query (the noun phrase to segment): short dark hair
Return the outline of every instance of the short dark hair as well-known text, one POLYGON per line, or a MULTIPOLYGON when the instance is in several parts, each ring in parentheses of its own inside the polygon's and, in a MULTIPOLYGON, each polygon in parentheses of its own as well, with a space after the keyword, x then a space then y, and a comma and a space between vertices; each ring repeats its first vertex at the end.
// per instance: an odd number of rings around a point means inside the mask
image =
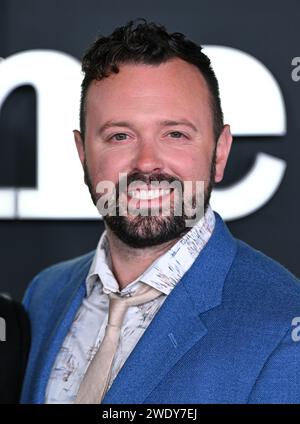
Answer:
POLYGON ((109 37, 99 36, 87 51, 84 56, 82 62, 82 69, 84 76, 81 87, 80 114, 80 129, 84 140, 85 133, 85 108, 87 91, 92 80, 100 80, 108 76, 112 73, 119 73, 118 65, 131 63, 136 64, 142 64, 159 65, 173 58, 179 58, 197 67, 205 79, 211 95, 211 103, 213 118, 213 129, 215 138, 217 141, 223 127, 223 116, 220 99, 218 82, 215 74, 212 68, 210 60, 202 51, 202 47, 187 39, 184 34, 178 32, 168 33, 165 27, 152 22, 148 23, 145 19, 138 19, 130 21, 124 26, 115 29, 109 37))

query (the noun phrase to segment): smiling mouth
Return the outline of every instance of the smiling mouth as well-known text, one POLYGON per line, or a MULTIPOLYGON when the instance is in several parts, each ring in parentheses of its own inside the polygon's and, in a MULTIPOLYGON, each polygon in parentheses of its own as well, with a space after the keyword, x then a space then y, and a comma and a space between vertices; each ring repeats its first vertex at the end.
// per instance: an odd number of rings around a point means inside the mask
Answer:
POLYGON ((128 192, 128 197, 140 200, 151 200, 155 199, 169 195, 174 190, 172 189, 152 189, 148 190, 132 190, 128 192))

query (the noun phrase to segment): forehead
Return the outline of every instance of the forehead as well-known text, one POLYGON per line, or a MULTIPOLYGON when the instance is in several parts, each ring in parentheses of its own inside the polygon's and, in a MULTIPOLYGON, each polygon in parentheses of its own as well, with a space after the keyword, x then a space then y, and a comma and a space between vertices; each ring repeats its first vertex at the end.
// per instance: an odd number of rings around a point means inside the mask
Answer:
POLYGON ((161 113, 163 110, 181 113, 190 113, 197 115, 199 111, 203 117, 208 118, 208 113, 210 116, 210 93, 206 82, 203 76, 196 66, 177 58, 158 65, 136 64, 124 64, 119 66, 119 73, 113 73, 109 76, 99 81, 92 80, 87 93, 86 104, 86 109, 87 117, 96 112, 102 115, 112 110, 121 111, 124 113, 132 111, 141 112, 156 112, 161 113))

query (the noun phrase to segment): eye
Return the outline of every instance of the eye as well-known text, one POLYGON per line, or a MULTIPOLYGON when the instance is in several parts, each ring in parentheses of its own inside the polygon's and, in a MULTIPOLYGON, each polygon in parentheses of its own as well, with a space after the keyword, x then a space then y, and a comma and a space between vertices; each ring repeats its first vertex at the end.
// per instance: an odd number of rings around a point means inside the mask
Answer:
POLYGON ((128 135, 125 133, 117 133, 115 134, 110 137, 109 136, 109 140, 122 141, 127 140, 128 135))
POLYGON ((186 136, 182 133, 179 131, 172 131, 174 132, 169 132, 171 133, 167 134, 171 136, 171 138, 181 139, 179 138, 186 138, 186 136))

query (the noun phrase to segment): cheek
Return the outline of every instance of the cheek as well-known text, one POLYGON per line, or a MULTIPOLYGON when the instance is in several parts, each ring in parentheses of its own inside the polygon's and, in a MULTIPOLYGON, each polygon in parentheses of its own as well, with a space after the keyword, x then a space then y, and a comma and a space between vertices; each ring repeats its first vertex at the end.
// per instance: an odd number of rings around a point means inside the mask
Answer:
POLYGON ((204 180, 204 181, 208 180, 210 173, 210 166, 211 164, 209 155, 203 153, 203 152, 196 151, 192 154, 186 155, 182 154, 177 160, 173 162, 173 166, 172 168, 177 175, 183 180, 189 181, 204 180))
POLYGON ((96 184, 100 181, 106 180, 115 183, 118 181, 119 173, 125 171, 128 161, 125 155, 120 155, 120 152, 116 151, 105 151, 101 150, 95 151, 96 150, 87 152, 87 161, 91 177, 94 184, 96 184))

